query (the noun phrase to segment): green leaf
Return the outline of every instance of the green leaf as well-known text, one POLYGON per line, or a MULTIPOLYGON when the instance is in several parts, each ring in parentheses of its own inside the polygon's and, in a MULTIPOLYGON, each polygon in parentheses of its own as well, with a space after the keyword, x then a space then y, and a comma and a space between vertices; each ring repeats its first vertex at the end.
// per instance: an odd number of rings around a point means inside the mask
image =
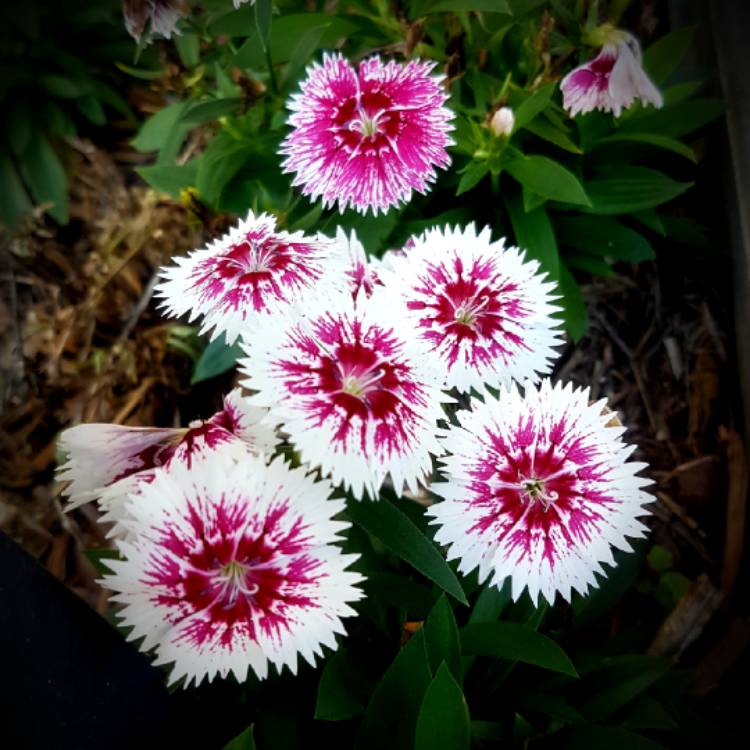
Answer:
POLYGON ((554 695, 540 691, 533 691, 522 695, 519 700, 522 706, 533 710, 555 719, 562 721, 577 723, 584 720, 583 716, 572 706, 563 699, 554 695))
POLYGON ((240 107, 243 101, 240 97, 227 97, 200 102, 186 108, 180 119, 184 123, 192 125, 216 120, 221 117, 235 114, 240 107))
POLYGON ((186 68, 193 68, 198 64, 200 55, 200 41, 197 34, 178 34, 173 38, 173 42, 176 48, 181 61, 186 68))
POLYGON ((361 680, 357 672, 348 661, 348 652, 344 649, 339 649, 328 659, 322 672, 318 688, 317 698, 314 719, 330 721, 339 721, 348 719, 361 714, 365 706, 365 702, 361 680))
POLYGON ((460 631, 462 648, 465 653, 523 662, 574 677, 578 676, 574 666, 563 650, 551 639, 539 633, 531 627, 519 623, 503 622, 480 622, 465 626, 460 631))
POLYGON ((581 253, 566 251, 564 255, 564 261, 568 267, 584 271, 591 274, 600 276, 609 277, 616 276, 615 272, 607 262, 598 257, 593 256, 586 253, 581 253))
POLYGON ((694 25, 677 29, 657 40, 643 53, 643 67, 657 86, 663 84, 669 76, 680 64, 692 45, 696 29, 694 25))
POLYGON ((294 83, 301 70, 308 64, 313 53, 318 47, 323 35, 330 25, 330 22, 307 29, 298 40, 297 45, 288 63, 284 74, 283 85, 288 86, 294 83))
POLYGON ((579 341, 585 333, 589 325, 589 320, 585 302, 579 286, 567 266, 561 262, 559 270, 559 279, 558 290, 562 295, 564 304, 563 309, 563 317, 566 331, 574 342, 579 341))
POLYGON ((193 160, 184 165, 153 165, 136 168, 136 172, 155 190, 166 193, 175 198, 179 198, 183 189, 194 186, 197 176, 197 161, 193 160))
POLYGON ((666 236, 666 231, 662 219, 654 209, 644 209, 644 210, 632 213, 632 218, 661 236, 666 236))
POLYGON ((223 132, 213 139, 199 160, 196 181, 197 190, 206 204, 216 208, 220 195, 225 187, 245 164, 249 155, 249 148, 247 143, 237 140, 227 133, 223 132))
POLYGON ((347 512, 354 522, 370 534, 376 537, 388 548, 463 604, 469 604, 457 578, 433 543, 421 533, 415 524, 392 503, 384 500, 376 501, 350 501, 347 506, 347 512))
POLYGON ((655 258, 653 247, 643 236, 634 230, 624 226, 616 220, 608 217, 601 216, 560 216, 555 219, 555 227, 558 240, 562 244, 589 253, 628 262, 639 262, 655 258))
POLYGON ((253 725, 251 725, 236 737, 224 746, 224 750, 256 750, 256 746, 253 734, 253 725))
POLYGON ((550 83, 542 86, 525 99, 515 110, 514 115, 514 132, 525 127, 530 123, 549 105, 552 95, 557 87, 557 83, 550 83))
POLYGON ((129 75, 142 80, 156 80, 160 78, 164 75, 164 69, 150 70, 133 67, 120 62, 115 62, 116 67, 129 75))
POLYGON ((538 260, 542 270, 547 272, 553 281, 557 281, 559 277, 559 253, 556 238, 548 214, 543 206, 529 212, 524 211, 521 201, 521 196, 517 195, 506 199, 506 204, 510 217, 517 246, 526 251, 527 257, 538 260))
POLYGON ((60 75, 50 74, 40 76, 39 82, 46 91, 59 98, 67 98, 74 99, 86 95, 89 91, 89 86, 85 84, 60 75))
POLYGON ((417 719, 414 750, 468 750, 470 742, 470 723, 468 707, 462 691, 447 666, 443 663, 426 691, 417 719))
POLYGON ((272 0, 256 0, 255 7, 255 21, 256 27, 261 44, 264 50, 267 49, 269 37, 271 32, 272 20, 273 4, 272 0))
POLYGON ((37 131, 32 137, 20 165, 21 173, 36 204, 52 203, 47 212, 60 224, 65 224, 68 220, 67 178, 64 169, 57 155, 45 137, 37 131))
POLYGON ((12 106, 9 113, 6 125, 8 137, 13 155, 17 157, 22 155, 29 143, 32 130, 32 119, 31 112, 28 100, 24 98, 19 98, 12 106))
POLYGON ((664 149, 680 155, 695 163, 696 159, 694 151, 688 146, 680 141, 670 137, 656 133, 626 132, 619 132, 599 140, 596 147, 608 144, 627 143, 627 142, 642 143, 664 149))
POLYGON ((437 596, 434 590, 402 575, 385 572, 368 572, 367 579, 362 583, 368 596, 377 598, 380 603, 393 605, 405 610, 407 614, 418 619, 424 619, 433 607, 437 596))
POLYGON ((15 229, 25 213, 32 209, 32 204, 12 161, 5 153, 0 152, 0 199, 0 224, 11 231, 15 229))
POLYGON ((489 171, 489 162, 483 161, 471 161, 463 173, 459 182, 456 192, 457 196, 469 191, 479 183, 489 171))
POLYGON ((549 735, 541 742, 534 744, 541 750, 548 748, 556 750, 609 750, 665 750, 664 746, 653 741, 641 735, 616 727, 589 724, 566 729, 549 735))
POLYGON ((664 572, 671 569, 674 563, 673 555, 671 551, 661 545, 655 544, 649 551, 647 555, 647 561, 650 568, 657 572, 664 572))
POLYGON ((494 585, 485 584, 476 600, 469 618, 469 624, 480 622, 495 621, 500 616, 511 600, 511 593, 510 584, 507 579, 501 588, 494 585))
POLYGON ((512 177, 529 190, 550 200, 587 206, 592 205, 581 184, 574 174, 557 162, 546 157, 535 155, 527 156, 521 155, 505 163, 504 168, 512 177))
POLYGON ((411 7, 411 17, 416 18, 429 14, 444 12, 485 12, 511 14, 511 8, 505 0, 413 0, 411 7))
POLYGON ((365 711, 355 742, 355 750, 412 750, 417 717, 425 693, 432 680, 425 651, 423 631, 419 630, 411 638, 394 659, 375 689, 365 711))
POLYGON ((177 126, 190 102, 176 102, 160 110, 144 122, 132 142, 133 147, 137 150, 143 152, 160 150, 165 145, 177 126))
POLYGON ((528 131, 537 136, 573 154, 579 154, 583 153, 582 149, 562 130, 556 127, 546 119, 542 117, 538 117, 525 126, 528 131))
POLYGON ((541 206, 548 201, 547 199, 531 191, 524 186, 522 189, 522 199, 524 212, 528 213, 541 206))
POLYGON ((115 549, 86 549, 83 551, 85 556, 92 564, 96 571, 100 575, 109 575, 115 572, 106 564, 106 560, 120 560, 119 552, 115 549))
POLYGON ((227 345, 224 334, 210 341, 202 353, 195 366, 191 380, 191 385, 201 382, 226 372, 233 368, 240 357, 244 354, 239 344, 227 345))
POLYGON ((722 100, 706 98, 697 98, 682 101, 669 105, 658 111, 644 110, 623 123, 619 132, 645 132, 654 133, 675 138, 689 134, 695 131, 724 114, 726 107, 722 100))
POLYGON ((85 117, 91 122, 96 125, 103 125, 106 121, 106 115, 98 99, 92 95, 88 95, 78 99, 76 102, 78 108, 85 117))
POLYGON ((443 593, 429 614, 424 626, 425 644, 428 660, 432 673, 436 674, 441 664, 445 663, 455 679, 460 683, 462 679, 461 654, 461 649, 458 631, 453 611, 447 598, 443 593))
POLYGON ((661 172, 644 167, 626 167, 622 166, 617 168, 617 172, 609 177, 594 179, 586 183, 586 190, 592 205, 581 210, 595 214, 618 214, 629 213, 655 207, 671 200, 688 190, 694 183, 676 181, 661 172))

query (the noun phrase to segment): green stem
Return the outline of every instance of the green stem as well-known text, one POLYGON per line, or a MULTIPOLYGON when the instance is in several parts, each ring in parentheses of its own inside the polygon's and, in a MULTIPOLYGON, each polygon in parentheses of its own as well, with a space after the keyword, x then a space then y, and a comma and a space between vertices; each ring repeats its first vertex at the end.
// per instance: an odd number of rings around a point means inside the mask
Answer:
POLYGON ((265 46, 265 54, 268 70, 271 89, 274 94, 278 94, 279 91, 273 68, 273 66, 270 51, 270 47, 267 43, 265 46))

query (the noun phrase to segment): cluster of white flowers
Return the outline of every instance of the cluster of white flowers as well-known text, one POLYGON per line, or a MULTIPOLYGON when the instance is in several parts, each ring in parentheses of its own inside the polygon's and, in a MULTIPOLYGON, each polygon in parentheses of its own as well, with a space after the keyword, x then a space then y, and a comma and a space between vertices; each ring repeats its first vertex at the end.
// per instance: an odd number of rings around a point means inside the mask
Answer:
MULTIPOLYGON (((174 663, 172 679, 200 680, 232 672, 242 680, 250 669, 263 678, 270 663, 295 670, 299 653, 312 664, 324 645, 334 648, 363 576, 347 569, 357 556, 345 555, 336 543, 349 524, 337 519, 345 501, 328 499, 334 488, 346 490, 355 501, 379 502, 381 485, 389 480, 397 492, 429 486, 443 499, 429 508, 436 535, 463 572, 474 570, 497 586, 511 576, 514 599, 526 588, 534 600, 586 591, 612 557, 611 547, 628 548, 625 536, 642 536, 643 464, 626 461, 631 452, 604 402, 589 403, 589 390, 550 384, 549 377, 562 339, 554 286, 527 253, 472 226, 431 228, 378 260, 369 258, 356 234, 310 235, 280 230, 272 216, 250 214, 226 235, 164 269, 157 293, 167 313, 201 321, 202 331, 240 341, 246 356, 239 362, 243 380, 214 415, 182 429, 83 424, 64 432, 61 445, 69 457, 60 474, 69 483, 70 507, 97 500, 121 554, 104 580, 122 606, 121 617, 144 649, 156 648, 157 663, 174 663), (471 406, 451 427, 444 407, 460 393, 471 395, 471 406), (291 468, 277 453, 280 440, 290 443, 302 468, 291 468), (444 480, 432 484, 437 459, 444 480)), ((356 71, 338 56, 311 70, 316 98, 312 115, 297 98, 293 105, 295 132, 286 145, 287 168, 325 180, 307 191, 333 203, 340 180, 340 205, 359 205, 359 184, 369 186, 368 205, 380 210, 424 187, 447 158, 449 118, 426 65, 366 62, 356 71), (380 189, 371 176, 385 163, 384 179, 403 162, 410 165, 402 184, 392 190, 380 189), (341 107, 329 98, 343 95, 341 107)))

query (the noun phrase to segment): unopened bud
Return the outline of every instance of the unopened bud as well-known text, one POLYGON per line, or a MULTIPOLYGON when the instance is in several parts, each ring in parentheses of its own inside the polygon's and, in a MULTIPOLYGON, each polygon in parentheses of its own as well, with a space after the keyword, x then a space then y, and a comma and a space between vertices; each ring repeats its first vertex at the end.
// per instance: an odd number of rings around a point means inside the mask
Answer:
POLYGON ((490 127, 494 134, 498 136, 510 136, 513 130, 515 120, 513 110, 508 107, 502 107, 496 111, 491 120, 490 127))

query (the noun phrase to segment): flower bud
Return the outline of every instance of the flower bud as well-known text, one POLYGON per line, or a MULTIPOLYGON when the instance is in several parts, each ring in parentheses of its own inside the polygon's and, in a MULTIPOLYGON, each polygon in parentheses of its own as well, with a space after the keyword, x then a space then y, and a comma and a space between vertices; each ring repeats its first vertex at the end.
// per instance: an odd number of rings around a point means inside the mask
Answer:
POLYGON ((496 111, 491 120, 490 127, 494 134, 498 136, 510 136, 513 130, 515 120, 513 110, 508 107, 502 107, 496 111))

